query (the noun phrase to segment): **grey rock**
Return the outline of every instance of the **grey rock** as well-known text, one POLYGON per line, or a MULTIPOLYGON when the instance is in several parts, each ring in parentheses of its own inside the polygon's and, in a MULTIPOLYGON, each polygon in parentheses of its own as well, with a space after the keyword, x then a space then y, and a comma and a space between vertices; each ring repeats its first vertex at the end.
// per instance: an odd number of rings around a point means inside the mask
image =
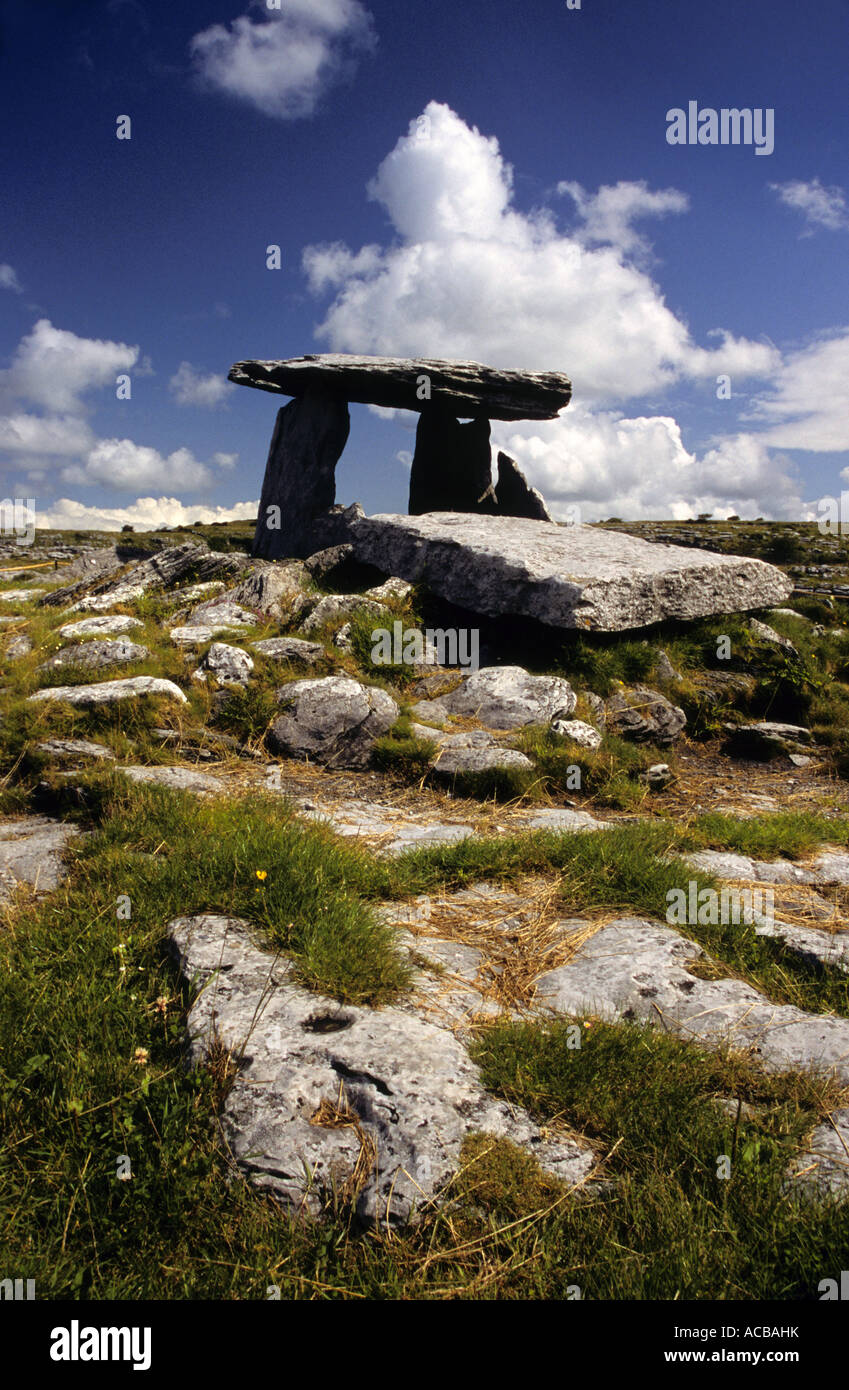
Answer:
POLYGON ((694 866, 723 879, 782 884, 798 883, 824 887, 831 886, 849 886, 849 852, 824 850, 805 864, 798 864, 784 859, 772 862, 758 861, 747 856, 721 851, 706 850, 688 854, 686 859, 694 866))
POLYGON ((798 1189, 804 1194, 820 1198, 829 1197, 844 1201, 849 1195, 849 1107, 834 1112, 826 1122, 816 1127, 805 1150, 794 1162, 788 1176, 788 1188, 792 1191, 798 1189))
POLYGON ((397 577, 390 577, 381 584, 366 590, 366 597, 382 602, 391 601, 403 601, 410 595, 413 586, 408 582, 397 577))
POLYGON ((554 734, 591 751, 596 750, 602 744, 602 735, 591 725, 579 720, 554 719, 549 727, 554 734))
POLYGON ((0 903, 10 901, 17 884, 27 884, 38 892, 52 891, 64 881, 66 873, 63 861, 63 854, 68 842, 80 833, 72 824, 54 821, 40 816, 31 816, 17 820, 0 819, 0 903))
POLYGON ((801 622, 810 623, 810 619, 795 610, 784 607, 778 607, 770 609, 771 615, 793 618, 801 622))
POLYGON ((285 564, 255 561, 238 586, 227 595, 228 601, 240 604, 264 616, 273 618, 283 623, 293 622, 315 604, 315 598, 308 593, 304 586, 308 576, 304 566, 296 561, 285 564))
POLYGON ((216 641, 210 648, 202 660, 194 676, 204 680, 209 673, 221 684, 232 684, 243 685, 247 683, 254 668, 254 663, 251 657, 242 649, 216 641))
POLYGON ((99 760, 113 760, 115 755, 109 748, 101 744, 81 739, 68 739, 54 738, 39 743, 38 748, 54 757, 60 758, 81 759, 89 758, 99 760))
POLYGON ((21 659, 30 654, 33 649, 33 644, 29 636, 25 634, 18 634, 10 638, 6 646, 4 655, 7 661, 13 662, 21 659))
POLYGON ((282 638, 273 638, 251 643, 252 648, 267 658, 307 666, 313 666, 325 658, 325 651, 321 644, 296 638, 284 637, 282 638))
POLYGON ((456 689, 431 701, 421 701, 413 707, 416 717, 439 721, 450 715, 472 716, 492 728, 511 729, 533 724, 548 724, 557 717, 567 719, 575 707, 577 697, 570 684, 560 677, 531 675, 521 667, 505 666, 501 667, 483 667, 470 675, 456 689))
POLYGON ((645 780, 650 787, 657 790, 662 789, 668 785, 673 781, 674 775, 669 765, 665 763, 659 763, 648 768, 645 774, 645 780))
POLYGON ((210 581, 191 585, 175 593, 174 597, 181 602, 193 602, 203 598, 209 598, 225 589, 226 585, 223 581, 210 581))
POLYGON ((353 522, 350 537, 357 556, 378 566, 383 572, 426 584, 434 593, 473 612, 489 615, 510 614, 530 617, 555 627, 618 631, 641 627, 667 619, 688 619, 760 607, 787 597, 792 587, 780 570, 757 560, 647 542, 620 533, 587 526, 562 526, 524 519, 441 513, 418 516, 380 515, 353 522))
POLYGON ((755 637, 762 641, 779 647, 790 655, 798 657, 798 651, 792 642, 778 633, 770 626, 756 619, 750 619, 748 625, 750 630, 755 637))
POLYGON ((121 766, 117 769, 136 783, 158 785, 174 790, 182 790, 200 795, 221 794, 226 792, 226 783, 210 774, 199 772, 190 768, 174 766, 121 766))
POLYGON ((11 589, 0 592, 0 601, 17 603, 26 602, 44 595, 45 591, 43 588, 30 588, 28 589, 11 589))
POLYGON ((549 522, 553 521, 540 492, 530 486, 515 461, 503 451, 497 454, 498 479, 495 489, 495 497, 497 504, 496 514, 515 517, 521 517, 549 522))
MULTIPOLYGON (((319 553, 327 549, 350 543, 353 526, 365 516, 361 503, 353 503, 346 507, 337 504, 314 518, 310 531, 310 552, 319 553)), ((371 571, 377 574, 373 566, 368 566, 371 571)))
POLYGON ((302 631, 309 634, 318 632, 327 624, 342 618, 347 618, 355 612, 364 612, 376 620, 389 617, 389 610, 382 604, 363 595, 338 595, 332 594, 321 599, 301 626, 302 631))
POLYGON ((377 1011, 344 1005, 295 985, 288 963, 253 946, 245 923, 232 918, 202 916, 174 919, 167 932, 185 980, 201 990, 188 1016, 192 1060, 199 1064, 218 1046, 235 1059, 238 1071, 223 1107, 221 1122, 228 1147, 252 1182, 296 1210, 319 1212, 322 1191, 350 1180, 358 1160, 366 1175, 354 1198, 358 1217, 370 1223, 401 1223, 438 1193, 459 1166, 462 1143, 470 1133, 489 1133, 529 1147, 546 1170, 573 1184, 584 1182, 595 1165, 589 1147, 569 1138, 548 1140, 523 1110, 487 1095, 465 1047, 452 1033, 394 1006, 377 1011), (331 1122, 341 1108, 348 1124, 331 1122))
POLYGON ((375 740, 388 731, 399 715, 398 707, 387 693, 376 687, 367 687, 348 677, 332 676, 323 679, 295 681, 283 686, 278 693, 278 701, 286 711, 273 722, 267 738, 271 750, 290 757, 307 759, 338 768, 358 768, 367 766, 375 740))
POLYGON ((531 771, 534 765, 530 759, 519 751, 503 747, 490 735, 482 731, 443 736, 439 741, 438 751, 430 765, 434 775, 441 779, 450 779, 457 775, 509 769, 531 771))
POLYGON ((203 604, 192 610, 190 617, 190 625, 201 626, 221 630, 254 627, 258 625, 257 615, 229 598, 218 598, 203 604))
POLYGON ((41 603, 61 606, 74 597, 70 611, 86 611, 103 612, 118 604, 131 602, 150 590, 168 589, 190 575, 198 581, 236 574, 248 563, 247 556, 213 552, 203 543, 187 542, 181 545, 167 548, 132 566, 119 576, 110 575, 93 583, 87 580, 45 596, 41 603), (85 592, 85 597, 77 597, 81 591, 85 592))
POLYGON ((497 370, 475 362, 434 359, 399 359, 332 354, 275 361, 247 361, 234 364, 228 378, 235 383, 290 396, 305 396, 312 392, 339 401, 364 403, 417 411, 425 410, 427 401, 438 403, 457 417, 482 416, 492 419, 553 419, 571 400, 571 383, 564 374, 497 370), (429 393, 424 399, 419 391, 421 377, 427 378, 429 393))
POLYGON ((809 745, 812 740, 811 731, 801 726, 768 721, 744 724, 724 724, 728 750, 732 755, 747 758, 768 760, 778 755, 794 751, 800 745, 809 745))
POLYGON ((82 620, 59 627, 59 635, 66 639, 76 639, 86 637, 93 637, 125 635, 137 628, 142 628, 143 624, 140 620, 128 615, 112 614, 82 620))
POLYGON ((655 678, 663 682, 674 683, 682 680, 681 674, 673 667, 666 651, 660 649, 658 653, 653 673, 655 678))
POLYGON ((170 630, 169 635, 176 644, 183 646, 200 646, 212 640, 216 635, 229 631, 228 625, 222 624, 213 626, 193 624, 178 626, 170 630))
POLYGON ((687 721, 683 710, 674 706, 660 693, 643 686, 636 686, 631 689, 614 692, 605 703, 606 726, 618 736, 637 742, 648 742, 669 745, 682 733, 687 721))
POLYGON ((478 418, 461 425, 451 409, 433 404, 421 412, 417 429, 415 451, 411 468, 408 510, 413 515, 432 512, 494 512, 496 505, 491 485, 490 425, 488 419, 478 418))
POLYGON ((813 759, 805 755, 790 753, 788 756, 791 763, 798 768, 803 768, 812 764, 813 759))
POLYGON ((346 403, 318 395, 307 394, 279 409, 271 442, 263 484, 253 548, 254 555, 270 559, 307 556, 312 549, 311 529, 314 518, 335 504, 335 468, 347 440, 350 428, 350 417, 346 403))
POLYGON ((93 706, 112 703, 145 695, 165 696, 186 704, 187 700, 183 692, 172 681, 149 676, 139 676, 130 678, 110 681, 92 685, 58 686, 38 691, 28 697, 28 702, 61 701, 74 705, 93 706))
POLYGON ((611 823, 598 820, 588 813, 562 808, 547 808, 533 813, 526 821, 527 828, 571 833, 589 831, 605 830, 611 828, 611 823))
POLYGON ((126 639, 119 638, 88 641, 63 648, 40 666, 40 671, 66 667, 81 667, 99 669, 116 665, 137 663, 148 659, 150 655, 149 648, 135 644, 126 639))
MULTIPOLYGON (((601 928, 588 942, 578 946, 572 960, 538 980, 535 1008, 575 1015, 586 1013, 612 1019, 644 1020, 711 1048, 733 1047, 750 1051, 767 1070, 805 1070, 830 1074, 849 1085, 849 1020, 828 1015, 810 1014, 793 1006, 777 1005, 753 987, 734 979, 702 979, 688 971, 689 962, 707 959, 701 948, 669 927, 637 918, 622 918, 601 928)), ((587 924, 575 921, 576 930, 587 924)))

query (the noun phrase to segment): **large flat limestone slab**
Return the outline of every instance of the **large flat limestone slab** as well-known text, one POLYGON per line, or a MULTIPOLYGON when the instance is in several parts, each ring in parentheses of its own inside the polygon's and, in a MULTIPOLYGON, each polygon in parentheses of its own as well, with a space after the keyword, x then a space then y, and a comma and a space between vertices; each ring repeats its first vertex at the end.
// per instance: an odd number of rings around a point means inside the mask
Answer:
POLYGON ((348 1183, 359 1168, 356 1205, 358 1216, 372 1224, 407 1221, 414 1208, 433 1200, 461 1164, 461 1147, 466 1136, 483 1131, 528 1147, 546 1170, 570 1184, 583 1184, 596 1164, 591 1147, 566 1135, 558 1139, 543 1133, 526 1112, 485 1092, 478 1069, 461 1042, 449 1031, 393 1006, 378 1010, 344 1005, 300 987, 287 961, 255 946, 244 922, 215 914, 176 918, 168 924, 169 943, 185 979, 200 990, 188 1016, 192 1061, 199 1063, 220 1043, 239 1067, 220 1116, 229 1150, 250 1180, 294 1209, 320 1212, 321 1189, 348 1183))
POLYGON ((325 354, 275 361, 252 360, 236 363, 229 373, 230 381, 279 394, 294 396, 315 395, 347 402, 357 402, 420 412, 430 404, 444 407, 458 417, 468 416, 510 420, 555 418, 571 399, 571 381, 561 373, 543 373, 495 369, 475 362, 434 359, 399 359, 341 354, 325 354), (422 376, 428 377, 429 392, 424 398, 419 393, 419 383, 422 376))
POLYGON ((505 614, 530 617, 554 627, 607 631, 638 628, 670 618, 685 620, 770 606, 789 597, 793 586, 780 570, 762 561, 649 542, 589 526, 562 526, 535 520, 454 513, 431 513, 419 516, 385 514, 361 518, 351 525, 351 539, 356 557, 412 582, 424 582, 433 593, 487 617, 505 614))

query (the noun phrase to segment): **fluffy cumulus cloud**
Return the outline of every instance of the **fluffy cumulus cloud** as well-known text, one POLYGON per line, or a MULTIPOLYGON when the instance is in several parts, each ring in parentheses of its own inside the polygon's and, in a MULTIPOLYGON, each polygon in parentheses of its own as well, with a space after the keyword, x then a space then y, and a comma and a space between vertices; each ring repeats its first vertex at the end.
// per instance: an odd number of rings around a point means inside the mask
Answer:
POLYGON ((791 519, 801 516, 805 506, 789 460, 773 458, 764 442, 748 432, 728 437, 700 457, 685 448, 680 426, 674 418, 663 416, 627 418, 615 411, 591 411, 579 405, 556 420, 515 425, 493 422, 493 441, 518 461, 530 482, 541 490, 556 519, 590 521, 614 514, 626 519, 667 516, 681 520, 704 511, 719 517, 769 515, 791 519))
POLYGON ((138 497, 135 502, 120 508, 87 506, 75 500, 64 498, 57 499, 47 511, 37 513, 37 526, 42 528, 84 530, 117 530, 126 525, 131 525, 140 532, 164 527, 185 527, 197 521, 206 524, 253 519, 257 515, 259 500, 237 503, 230 507, 186 506, 177 497, 138 497))
POLYGON ((686 212, 689 207, 689 198, 683 193, 674 189, 652 191, 644 181, 635 182, 621 181, 615 185, 602 186, 595 195, 590 195, 578 182, 562 181, 557 185, 557 194, 569 196, 573 201, 581 224, 575 233, 586 244, 607 244, 618 247, 622 252, 648 254, 649 247, 643 236, 635 230, 633 224, 636 220, 686 212))
POLYGON ((801 236, 812 235, 815 229, 820 227, 829 230, 849 229, 849 209, 844 191, 837 186, 824 186, 817 177, 808 182, 799 180, 770 185, 771 190, 775 192, 784 205, 802 214, 806 223, 801 236))
POLYGON ((218 23, 194 36, 189 46, 196 74, 205 85, 251 105, 270 116, 286 120, 309 117, 330 85, 353 72, 358 56, 373 50, 376 42, 371 16, 358 0, 279 0, 271 7, 263 0, 255 0, 248 13, 236 18, 229 27, 218 23))
POLYGON ((567 371, 576 376, 576 397, 603 404, 638 397, 685 379, 711 378, 725 371, 740 379, 766 375, 779 359, 775 349, 721 332, 714 347, 696 345, 684 323, 668 308, 656 283, 624 254, 623 242, 637 250, 642 244, 630 227, 636 217, 684 210, 683 198, 670 189, 654 195, 643 183, 604 189, 594 198, 571 186, 584 220, 580 232, 565 235, 547 210, 523 213, 513 206, 513 174, 496 141, 464 123, 449 107, 432 102, 383 162, 367 191, 386 209, 397 239, 385 249, 370 245, 355 253, 341 245, 307 247, 303 264, 314 292, 333 291, 334 297, 319 330, 335 350, 483 359, 497 366, 567 371))
MULTIPOLYGON (((198 460, 189 448, 178 448, 169 453, 125 438, 98 438, 87 417, 89 394, 99 389, 114 389, 117 377, 135 368, 135 375, 150 375, 148 359, 139 360, 139 347, 116 342, 82 338, 43 319, 21 340, 8 369, 0 373, 0 462, 25 480, 24 487, 51 490, 51 478, 57 472, 63 483, 83 487, 98 485, 119 492, 138 494, 139 489, 198 491, 218 484, 222 472, 233 469, 239 455, 218 452, 207 462, 198 460)), ((220 395, 220 378, 200 374, 184 362, 171 382, 175 392, 197 403, 212 404, 220 395)))
POLYGON ((10 368, 0 373, 0 398, 16 398, 53 412, 81 413, 83 409, 82 396, 92 390, 114 384, 117 376, 132 370, 139 358, 139 347, 106 340, 80 338, 72 332, 56 328, 48 319, 41 319, 22 340, 14 354, 10 368))
MULTIPOLYGON (((159 488, 169 487, 192 491, 211 486, 215 480, 213 468, 197 460, 189 448, 180 448, 165 456, 151 446, 139 445, 128 439, 100 439, 89 451, 81 464, 69 465, 60 472, 64 482, 82 486, 100 484, 118 491, 134 491, 140 487, 159 488)), ((218 465, 229 469, 234 461, 233 455, 215 455, 218 465)))
POLYGON ((335 351, 473 359, 511 368, 564 371, 574 378, 574 403, 556 421, 515 426, 493 422, 493 441, 513 455, 562 519, 579 509, 585 521, 605 516, 769 515, 790 518, 809 514, 792 461, 774 448, 847 448, 845 382, 848 335, 783 358, 774 346, 738 337, 719 326, 700 344, 666 304, 661 289, 647 270, 651 247, 635 223, 688 212, 688 198, 675 189, 652 190, 644 181, 605 185, 593 194, 575 182, 562 181, 555 192, 571 200, 569 228, 561 226, 550 207, 521 212, 514 201, 513 174, 495 139, 468 125, 447 106, 432 101, 382 162, 367 191, 386 211, 392 230, 384 245, 373 243, 358 249, 337 243, 306 247, 302 261, 312 292, 330 297, 319 333, 335 351), (723 373, 732 377, 735 398, 759 390, 748 417, 756 426, 717 438, 700 454, 688 451, 674 415, 626 414, 626 405, 693 381, 712 388, 723 373))
POLYGON ((20 283, 15 269, 9 263, 0 263, 0 288, 9 290, 19 293, 23 293, 23 288, 20 283))
POLYGON ((849 379, 849 325, 831 336, 787 356, 778 373, 773 391, 755 400, 751 418, 767 425, 762 436, 767 443, 783 448, 796 448, 819 452, 849 450, 849 411, 847 407, 847 383, 849 379))
POLYGON ((206 407, 214 407, 222 403, 235 388, 223 375, 212 373, 205 374, 199 371, 188 362, 183 361, 169 382, 169 387, 178 404, 206 407))

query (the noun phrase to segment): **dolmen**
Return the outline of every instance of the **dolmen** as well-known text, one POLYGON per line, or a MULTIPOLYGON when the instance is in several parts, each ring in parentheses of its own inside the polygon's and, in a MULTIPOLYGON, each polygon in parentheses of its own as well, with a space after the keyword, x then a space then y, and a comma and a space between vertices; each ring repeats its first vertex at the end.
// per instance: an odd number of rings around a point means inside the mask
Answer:
POLYGON ((350 434, 349 402, 417 411, 420 417, 411 472, 409 514, 445 512, 552 521, 540 493, 530 487, 514 460, 504 453, 497 454, 498 477, 494 485, 491 474, 490 420, 553 419, 571 400, 571 381, 563 374, 500 370, 472 362, 335 355, 314 355, 279 361, 246 361, 235 364, 228 375, 231 382, 294 398, 277 413, 264 479, 253 552, 266 559, 305 558, 329 537, 316 530, 315 523, 330 513, 335 503, 335 469, 350 434))

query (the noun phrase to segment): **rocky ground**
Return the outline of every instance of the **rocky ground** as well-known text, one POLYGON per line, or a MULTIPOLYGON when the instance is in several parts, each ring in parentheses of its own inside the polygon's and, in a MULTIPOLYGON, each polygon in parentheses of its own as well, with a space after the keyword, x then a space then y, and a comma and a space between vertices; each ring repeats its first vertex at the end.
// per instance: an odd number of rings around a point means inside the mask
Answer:
MULTIPOLYGON (((509 1084, 493 1057, 508 1044, 528 1055, 555 1035, 588 1066, 595 1042, 645 1036, 715 1069, 706 1093, 732 1173, 768 1150, 778 1203, 844 1223, 849 1180, 849 630, 837 566, 825 576, 787 554, 794 595, 778 608, 594 637, 480 619, 481 670, 441 669, 426 649, 415 666, 375 661, 371 629, 449 626, 469 617, 396 577, 370 573, 344 545, 295 563, 252 562, 231 536, 162 538, 162 545, 90 546, 42 535, 27 556, 6 545, 0 602, 5 687, 0 694, 3 807, 0 871, 9 959, 47 989, 52 967, 40 931, 68 951, 93 898, 118 921, 117 958, 126 970, 136 938, 167 952, 170 964, 140 964, 145 1018, 173 1018, 172 1049, 188 1039, 192 1064, 217 1078, 218 1144, 249 1183, 293 1212, 324 1219, 341 1199, 364 1228, 401 1230, 456 1201, 456 1183, 481 1135, 528 1160, 552 1207, 624 1201, 616 1137, 592 1110, 593 1080, 563 1105, 532 1086, 527 1059, 509 1084), (681 925, 665 912, 670 890, 771 887, 775 910, 717 923, 707 910, 681 925), (166 892, 155 875, 188 852, 191 825, 200 881, 166 892), (271 857, 251 863, 234 842, 211 845, 231 812, 271 857), (348 924, 333 933, 321 923, 323 894, 348 924), (278 816, 289 849, 261 837, 278 816), (127 885, 141 872, 151 896, 144 906, 127 885)), ((156 1058, 139 1023, 134 1068, 156 1087, 176 1057, 156 1058)), ((778 1297, 807 1288, 805 1270, 790 1259, 778 1297)), ((687 524, 663 523, 640 535, 681 544, 687 524)), ((12 1065, 6 1081, 30 1094, 12 1065)), ((132 1125, 115 1142, 133 1151, 132 1125)))

